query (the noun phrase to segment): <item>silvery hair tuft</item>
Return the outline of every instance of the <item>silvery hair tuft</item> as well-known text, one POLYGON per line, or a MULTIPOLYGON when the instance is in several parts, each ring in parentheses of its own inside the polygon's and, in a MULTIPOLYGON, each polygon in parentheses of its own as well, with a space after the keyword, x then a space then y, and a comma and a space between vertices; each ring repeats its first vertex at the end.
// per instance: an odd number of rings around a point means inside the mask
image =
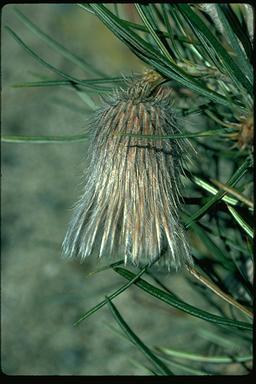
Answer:
POLYGON ((137 265, 145 265, 152 262, 161 256, 157 264, 168 269, 173 268, 178 269, 186 264, 193 264, 187 240, 179 219, 181 204, 181 184, 180 177, 183 172, 183 163, 190 160, 190 143, 184 138, 174 140, 159 138, 152 140, 146 138, 136 137, 136 135, 149 135, 162 136, 180 133, 171 104, 171 89, 159 83, 159 76, 151 71, 135 81, 129 81, 126 89, 117 90, 111 97, 104 101, 104 105, 96 111, 90 123, 91 139, 91 159, 86 175, 86 181, 83 193, 75 208, 69 228, 63 243, 63 253, 67 256, 78 256, 83 259, 92 254, 102 257, 109 256, 113 257, 122 256, 125 261, 137 265))

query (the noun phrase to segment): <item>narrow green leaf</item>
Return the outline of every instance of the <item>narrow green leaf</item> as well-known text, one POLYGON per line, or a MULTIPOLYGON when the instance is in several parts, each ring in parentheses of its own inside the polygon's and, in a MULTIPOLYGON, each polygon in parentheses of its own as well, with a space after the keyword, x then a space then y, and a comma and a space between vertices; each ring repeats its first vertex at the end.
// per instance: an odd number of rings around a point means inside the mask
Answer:
MULTIPOLYGON (((191 373, 195 375, 203 375, 207 374, 202 371, 200 371, 180 363, 171 360, 162 354, 161 355, 156 351, 156 354, 160 356, 161 358, 161 360, 163 360, 167 362, 172 366, 176 368, 178 368, 183 371, 191 373)), ((128 339, 127 335, 122 333, 114 327, 108 324, 106 324, 107 328, 109 329, 117 335, 117 336, 122 337, 122 338, 127 340, 128 339)), ((151 373, 156 376, 159 376, 159 373, 157 371, 141 365, 142 364, 137 364, 137 366, 141 366, 142 367, 151 373)), ((157 350, 159 348, 154 348, 157 350)))
POLYGON ((97 106, 90 96, 86 93, 85 92, 80 90, 79 87, 78 87, 74 85, 73 88, 76 93, 80 98, 91 110, 95 110, 97 107, 97 106))
POLYGON ((210 251, 211 255, 222 263, 223 267, 233 271, 235 270, 234 264, 230 261, 230 259, 214 242, 207 234, 202 228, 201 226, 194 223, 193 223, 190 228, 192 229, 201 240, 209 251, 210 251))
POLYGON ((174 350, 169 348, 157 347, 157 351, 158 350, 164 353, 169 356, 185 359, 193 361, 206 362, 211 363, 224 364, 244 362, 251 361, 253 356, 249 355, 239 356, 211 356, 199 355, 182 351, 174 350))
POLYGON ((155 41, 161 52, 166 58, 172 62, 174 62, 174 61, 170 54, 158 36, 154 29, 154 28, 150 22, 148 16, 147 18, 146 12, 145 12, 140 4, 134 3, 136 4, 134 4, 143 22, 148 29, 151 35, 155 41))
MULTIPOLYGON (((123 19, 119 17, 118 17, 121 22, 123 25, 133 29, 142 31, 148 33, 150 33, 147 28, 148 27, 143 26, 143 25, 128 21, 123 19)), ((168 33, 162 31, 158 29, 157 28, 157 33, 166 37, 168 37, 168 33)), ((88 10, 85 5, 86 4, 76 4, 79 6, 83 9, 87 11, 89 11, 88 10)), ((95 14, 93 11, 90 13, 95 14)), ((191 42, 190 42, 187 40, 188 43, 193 43, 191 42)), ((117 16, 116 14, 115 16, 117 16)))
MULTIPOLYGON (((120 17, 119 18, 119 19, 123 26, 125 26, 131 29, 132 29, 145 32, 145 33, 150 34, 150 32, 146 26, 136 23, 126 20, 120 17)), ((173 36, 175 40, 191 45, 198 45, 198 42, 190 38, 191 39, 182 36, 178 36, 175 32, 173 36)), ((168 33, 157 28, 155 30, 158 35, 161 36, 166 37, 170 37, 168 33)), ((78 6, 94 15, 96 14, 84 4, 77 4, 78 6)))
POLYGON ((168 36, 170 40, 170 42, 171 48, 174 53, 176 57, 175 58, 180 60, 181 58, 181 56, 177 46, 177 44, 173 35, 174 35, 170 24, 166 8, 166 4, 162 3, 161 3, 160 7, 161 5, 162 14, 165 26, 168 32, 168 36))
POLYGON ((160 376, 162 375, 157 372, 157 371, 150 368, 140 363, 136 360, 128 358, 128 359, 131 363, 132 364, 136 367, 144 370, 145 372, 150 373, 154 376, 160 376))
POLYGON ((90 276, 95 274, 112 268, 116 266, 118 266, 124 264, 124 261, 122 260, 120 260, 114 263, 112 263, 108 265, 106 265, 97 269, 96 270, 89 273, 88 276, 90 276))
POLYGON ((108 303, 108 301, 113 299, 117 296, 123 292, 130 286, 147 270, 148 266, 145 266, 136 276, 135 274, 133 279, 132 279, 127 283, 122 286, 117 290, 115 291, 110 295, 108 295, 108 299, 105 299, 103 300, 88 311, 77 320, 73 325, 75 326, 90 316, 101 308, 106 304, 108 303))
MULTIPOLYGON (((125 334, 119 329, 121 328, 117 329, 116 327, 106 323, 105 326, 116 335, 124 340, 128 340, 131 341, 131 339, 125 334)), ((145 366, 140 363, 137 362, 135 363, 135 361, 131 359, 129 359, 129 361, 138 367, 141 368, 145 369, 148 373, 149 372, 155 376, 160 376, 161 374, 156 370, 145 366)))
POLYGON ((75 83, 82 83, 82 81, 60 70, 47 62, 38 55, 30 48, 26 45, 23 41, 12 29, 7 26, 5 26, 5 28, 10 34, 26 51, 36 60, 41 64, 53 72, 57 73, 59 75, 67 80, 68 80, 75 83))
MULTIPOLYGON (((168 78, 175 80, 190 88, 201 95, 207 96, 209 99, 227 106, 231 104, 229 100, 213 91, 205 87, 205 85, 198 80, 196 80, 190 75, 186 73, 176 65, 168 60, 157 50, 150 44, 146 42, 139 36, 130 30, 127 26, 123 26, 120 20, 105 7, 100 4, 91 4, 91 7, 94 9, 95 13, 110 30, 122 41, 141 59, 153 67, 168 78)), ((237 102, 232 102, 232 104, 240 106, 237 102)))
POLYGON ((215 52, 217 56, 221 58, 229 74, 236 80, 245 87, 250 94, 252 94, 253 90, 252 84, 248 80, 241 70, 225 49, 213 34, 203 21, 192 9, 188 4, 178 4, 178 8, 199 38, 201 33, 207 41, 215 52))
MULTIPOLYGON (((191 305, 179 300, 175 298, 171 295, 164 291, 159 289, 140 278, 140 279, 134 281, 134 284, 146 292, 160 300, 180 310, 198 318, 220 325, 224 325, 248 330, 252 330, 252 325, 244 322, 233 320, 215 315, 205 311, 197 308, 191 305)), ((113 270, 130 281, 134 280, 135 276, 133 273, 123 268, 118 267, 114 267, 113 270)))
POLYGON ((163 18, 157 7, 157 4, 151 3, 147 4, 142 4, 143 10, 145 13, 148 20, 156 32, 157 32, 158 25, 161 25, 163 22, 163 18))
POLYGON ((82 88, 86 88, 88 92, 93 93, 107 93, 112 92, 114 88, 107 87, 103 87, 99 86, 96 83, 95 85, 89 82, 82 80, 71 80, 73 81, 67 80, 42 80, 44 81, 39 81, 27 82, 16 84, 13 85, 14 88, 23 88, 38 87, 42 87, 63 86, 71 86, 78 85, 82 88))
POLYGON ((173 375, 173 374, 167 366, 148 348, 142 341, 132 330, 125 321, 118 310, 110 300, 107 301, 110 306, 111 311, 115 319, 121 328, 130 340, 131 342, 135 344, 138 349, 145 355, 147 359, 153 363, 156 368, 163 374, 161 375, 168 376, 173 375))
POLYGON ((147 274, 149 276, 154 280, 154 282, 158 284, 158 285, 172 296, 181 301, 183 301, 175 294, 167 287, 162 283, 162 281, 155 276, 154 276, 152 272, 148 271, 147 274))
POLYGON ((248 248, 242 247, 242 246, 237 244, 234 240, 230 240, 225 237, 223 237, 225 241, 225 243, 234 249, 235 249, 247 256, 252 256, 250 252, 249 253, 248 248))
MULTIPOLYGON (((215 195, 218 193, 218 189, 212 185, 201 178, 197 176, 193 175, 191 175, 191 180, 197 185, 203 189, 214 195, 215 195)), ((237 199, 224 195, 222 198, 222 200, 232 205, 236 205, 239 203, 237 199)))
MULTIPOLYGON (((207 372, 201 371, 197 369, 191 367, 191 364, 190 366, 186 365, 183 362, 181 365, 181 363, 170 359, 170 356, 169 358, 165 357, 167 356, 163 357, 163 354, 161 354, 162 361, 163 360, 167 362, 174 368, 178 368, 180 370, 178 371, 186 372, 190 373, 190 377, 191 375, 196 376, 206 376, 204 375, 210 376, 211 374, 207 372)), ((179 375, 181 375, 180 373, 179 375)), ((159 355, 160 357, 160 354, 159 355)))
POLYGON ((77 5, 87 12, 92 14, 94 15, 95 13, 94 12, 91 8, 89 4, 77 4, 77 5))
MULTIPOLYGON (((226 195, 226 192, 220 190, 217 194, 210 198, 209 198, 208 202, 204 205, 190 217, 190 219, 185 223, 185 227, 188 229, 192 224, 194 222, 198 220, 218 201, 225 195, 226 195)), ((249 156, 237 170, 233 175, 225 184, 229 186, 234 186, 244 175, 251 166, 252 164, 252 160, 249 156)))
POLYGON ((88 135, 86 134, 80 134, 80 135, 58 136, 2 136, 1 139, 2 142, 15 143, 33 143, 41 144, 62 143, 81 142, 88 139, 88 135))
POLYGON ((124 26, 119 18, 118 18, 111 12, 105 7, 101 4, 92 3, 91 6, 94 9, 95 13, 102 21, 119 39, 123 41, 127 44, 128 43, 132 44, 134 48, 138 50, 143 54, 152 56, 159 57, 159 52, 150 44, 145 41, 137 34, 136 34, 126 26, 124 26))
POLYGON ((225 97, 206 87, 203 83, 198 80, 196 80, 193 76, 188 74, 184 74, 184 70, 179 72, 183 75, 177 75, 170 67, 170 65, 162 64, 161 61, 154 58, 148 58, 137 53, 137 55, 144 61, 156 69, 160 73, 170 79, 172 79, 180 83, 184 86, 191 89, 197 93, 201 96, 205 96, 210 100, 228 107, 232 108, 236 107, 237 108, 243 108, 242 104, 238 101, 234 100, 230 100, 225 97))
MULTIPOLYGON (((240 21, 232 8, 230 3, 226 4, 225 3, 225 8, 227 8, 226 16, 231 27, 242 44, 245 51, 249 60, 251 60, 252 56, 252 47, 250 39, 248 35, 247 29, 246 27, 241 25, 240 21)), ((252 11, 252 18, 253 16, 253 9, 252 11)), ((243 17, 244 19, 244 14, 243 17)))
POLYGON ((241 69, 246 75, 250 81, 252 84, 253 82, 253 72, 252 67, 248 60, 245 58, 245 54, 242 50, 239 44, 237 37, 233 31, 232 27, 227 18, 226 17, 224 10, 220 4, 216 4, 216 8, 218 13, 219 18, 224 28, 225 34, 229 40, 232 47, 236 53, 236 58, 237 62, 241 69))
POLYGON ((117 17, 120 17, 120 13, 118 8, 118 4, 116 3, 113 4, 114 10, 114 12, 117 17))
POLYGON ((247 342, 246 341, 244 337, 241 339, 239 345, 237 345, 237 338, 229 337, 223 337, 223 334, 219 334, 214 330, 210 330, 202 327, 197 329, 197 333, 200 338, 204 338, 208 342, 212 343, 218 346, 219 347, 227 349, 229 351, 231 350, 243 347, 244 348, 248 348, 247 342))
POLYGON ((163 139, 168 139, 173 140, 185 138, 204 137, 215 136, 219 136, 224 134, 224 132, 228 132, 221 129, 217 129, 215 130, 211 130, 195 132, 191 133, 192 132, 184 132, 179 134, 167 135, 150 135, 134 134, 126 132, 118 134, 118 135, 123 136, 135 137, 138 139, 156 140, 163 139))
POLYGON ((66 100, 65 95, 59 96, 61 97, 55 96, 51 97, 51 103, 52 103, 57 106, 62 108, 66 108, 76 113, 82 114, 83 116, 91 111, 88 107, 87 109, 83 104, 82 106, 77 103, 76 100, 71 99, 67 99, 66 100))
POLYGON ((253 234, 253 230, 250 225, 248 225, 244 219, 242 217, 237 211, 236 209, 227 204, 227 207, 229 211, 235 220, 244 231, 252 238, 253 238, 254 232, 253 234))
POLYGON ((75 54, 71 52, 61 44, 55 40, 50 36, 44 32, 19 10, 15 8, 15 11, 18 16, 23 23, 35 34, 42 40, 48 44, 53 49, 64 57, 68 59, 75 64, 81 67, 82 69, 87 70, 96 74, 100 76, 104 76, 104 73, 98 70, 95 66, 88 63, 86 61, 75 54))

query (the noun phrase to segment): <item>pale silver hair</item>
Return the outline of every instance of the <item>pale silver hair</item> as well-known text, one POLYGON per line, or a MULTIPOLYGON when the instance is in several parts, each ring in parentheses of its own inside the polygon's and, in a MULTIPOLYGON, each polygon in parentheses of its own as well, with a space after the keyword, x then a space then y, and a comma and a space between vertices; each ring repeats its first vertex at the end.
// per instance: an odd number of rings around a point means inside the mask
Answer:
POLYGON ((192 258, 184 231, 179 220, 181 206, 180 177, 183 172, 183 163, 190 160, 189 142, 185 138, 172 140, 160 138, 152 140, 126 135, 131 134, 163 136, 180 133, 171 104, 171 89, 162 85, 156 86, 158 77, 148 73, 139 80, 128 82, 126 89, 118 89, 113 96, 104 101, 104 105, 96 111, 90 123, 91 140, 90 151, 91 160, 86 173, 86 180, 83 193, 75 208, 69 228, 63 243, 63 253, 67 256, 79 256, 82 260, 92 254, 102 257, 124 258, 124 262, 142 266, 152 262, 161 256, 157 264, 168 269, 173 268, 177 269, 187 264, 193 265, 192 258))

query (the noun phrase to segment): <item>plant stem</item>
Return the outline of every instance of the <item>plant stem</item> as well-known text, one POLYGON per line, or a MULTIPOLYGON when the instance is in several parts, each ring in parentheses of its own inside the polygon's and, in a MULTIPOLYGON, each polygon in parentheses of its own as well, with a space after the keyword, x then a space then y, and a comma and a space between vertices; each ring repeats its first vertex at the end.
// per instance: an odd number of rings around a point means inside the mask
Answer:
POLYGON ((253 317, 253 314, 249 309, 242 305, 234 299, 227 294, 222 291, 218 286, 209 280, 198 271, 194 268, 188 265, 186 265, 186 267, 187 271, 203 284, 209 288, 211 290, 217 295, 230 304, 234 306, 245 314, 250 317, 253 317))
POLYGON ((220 188, 226 191, 237 198, 237 199, 241 201, 248 206, 253 209, 254 207, 254 206, 253 202, 248 199, 243 195, 237 191, 233 188, 227 185, 222 183, 219 181, 214 179, 210 179, 211 182, 220 188))

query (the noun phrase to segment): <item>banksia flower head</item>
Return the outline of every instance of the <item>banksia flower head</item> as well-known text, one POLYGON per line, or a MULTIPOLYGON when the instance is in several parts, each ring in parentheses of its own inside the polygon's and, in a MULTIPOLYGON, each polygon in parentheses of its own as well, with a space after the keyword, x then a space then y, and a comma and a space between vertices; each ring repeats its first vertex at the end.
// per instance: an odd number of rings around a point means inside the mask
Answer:
POLYGON ((172 267, 177 269, 186 263, 193 264, 184 232, 179 222, 180 200, 180 176, 183 171, 182 161, 189 160, 189 142, 185 139, 172 140, 160 137, 180 133, 171 106, 171 90, 160 83, 164 80, 153 71, 148 71, 138 80, 128 82, 127 89, 118 89, 96 113, 91 123, 92 138, 91 149, 91 161, 87 171, 84 192, 76 206, 72 220, 63 244, 63 253, 69 256, 77 255, 83 259, 90 255, 124 257, 124 261, 137 265, 144 265, 158 259, 157 264, 165 266, 168 270, 172 267), (154 139, 143 138, 137 135, 155 135, 154 139))

